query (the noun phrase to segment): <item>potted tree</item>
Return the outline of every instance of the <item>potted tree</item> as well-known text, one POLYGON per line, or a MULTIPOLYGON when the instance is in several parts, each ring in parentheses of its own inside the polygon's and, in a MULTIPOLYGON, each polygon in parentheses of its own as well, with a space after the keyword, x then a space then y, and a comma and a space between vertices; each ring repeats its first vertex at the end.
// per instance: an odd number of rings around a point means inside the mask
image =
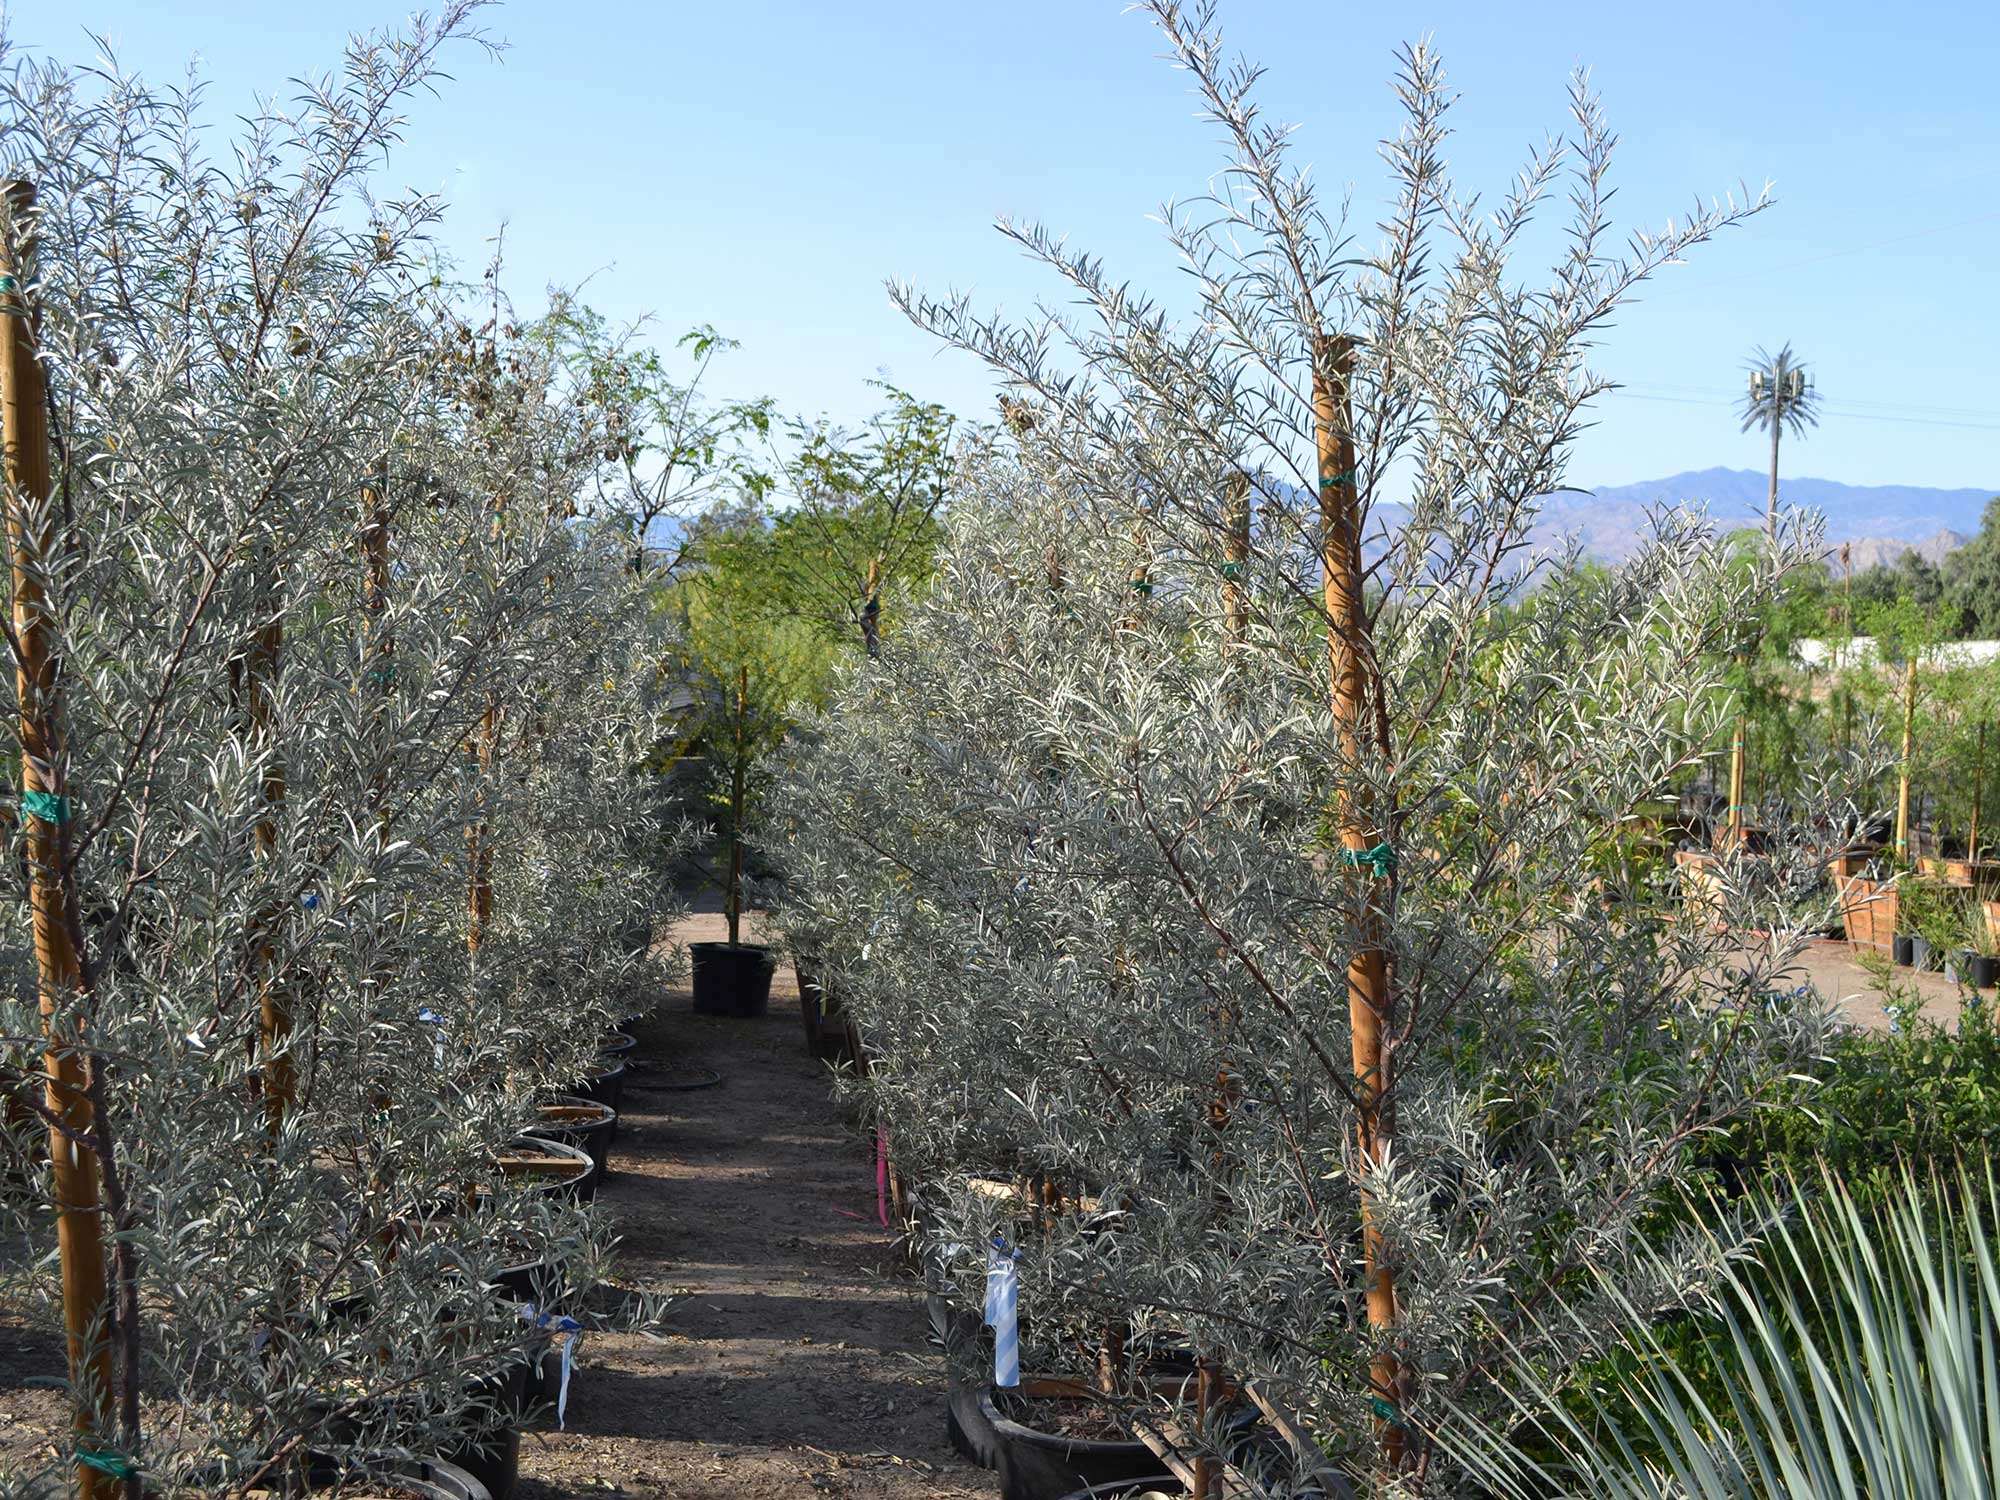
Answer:
POLYGON ((773 946, 743 941, 748 826, 754 821, 769 779, 768 758, 785 739, 798 709, 815 697, 830 655, 808 626, 785 612, 773 532, 754 508, 715 522, 693 551, 694 572, 680 590, 690 659, 705 687, 706 710, 696 731, 703 745, 704 792, 720 837, 720 884, 727 940, 690 943, 694 1008, 704 1014, 752 1018, 766 1013, 777 956, 773 946))

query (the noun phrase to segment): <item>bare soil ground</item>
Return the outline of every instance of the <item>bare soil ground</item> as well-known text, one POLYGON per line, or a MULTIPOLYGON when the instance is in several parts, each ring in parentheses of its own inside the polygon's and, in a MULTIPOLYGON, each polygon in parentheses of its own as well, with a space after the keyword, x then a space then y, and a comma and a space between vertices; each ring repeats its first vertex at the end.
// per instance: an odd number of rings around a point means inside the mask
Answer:
MULTIPOLYGON (((767 1019, 744 1021, 695 1016, 686 989, 676 990, 639 1030, 638 1068, 627 1081, 610 1174, 599 1197, 621 1226, 625 1275, 635 1282, 684 1290, 661 1345, 637 1336, 595 1337, 585 1346, 573 1389, 567 1431, 539 1430, 523 1436, 521 1500, 600 1495, 762 1500, 798 1497, 965 1497, 997 1494, 994 1476, 964 1463, 946 1444, 942 1361, 927 1345, 920 1286, 902 1265, 895 1234, 878 1221, 874 1164, 863 1139, 838 1113, 826 1067, 805 1055, 793 971, 781 963, 767 1019), (721 1085, 691 1093, 663 1086, 700 1067, 723 1074, 721 1085)), ((724 937, 719 913, 693 915, 673 935, 680 942, 724 937)))

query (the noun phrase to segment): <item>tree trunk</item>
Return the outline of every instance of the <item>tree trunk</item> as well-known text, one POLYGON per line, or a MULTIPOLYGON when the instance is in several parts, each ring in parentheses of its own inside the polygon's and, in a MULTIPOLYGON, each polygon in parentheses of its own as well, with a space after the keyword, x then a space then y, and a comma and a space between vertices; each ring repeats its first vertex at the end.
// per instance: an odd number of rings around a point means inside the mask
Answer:
POLYGON ((1983 785, 1984 753, 1987 726, 1982 719, 1977 732, 1970 824, 1967 841, 1967 861, 1979 860, 1978 845, 1983 785))
POLYGON ((725 911, 729 944, 733 947, 739 944, 742 900, 743 847, 742 826, 747 798, 747 666, 740 666, 736 697, 734 756, 732 770, 727 888, 725 894, 725 911))
MULTIPOLYGON (((87 1062, 83 1009, 88 995, 83 959, 81 915, 69 861, 70 802, 66 782, 63 705, 57 633, 42 586, 57 548, 45 385, 14 245, 18 217, 33 205, 33 189, 17 181, 5 190, 9 214, 0 231, 0 394, 8 501, 6 520, 11 557, 23 805, 33 938, 44 1036, 50 1161, 57 1214, 58 1254, 74 1425, 80 1451, 113 1433, 113 1369, 98 1156, 90 1144, 96 1120, 89 1092, 95 1064, 87 1062)), ((106 1500, 115 1490, 110 1474, 81 1461, 74 1468, 78 1493, 85 1500, 106 1500)))
MULTIPOLYGON (((1362 912, 1361 931, 1347 970, 1354 1084, 1358 1100, 1357 1145, 1363 1172, 1381 1169, 1394 1139, 1392 1060, 1383 1043, 1394 1006, 1387 963, 1385 894, 1393 885, 1393 851, 1387 843, 1389 827, 1362 804, 1353 783, 1358 769, 1378 745, 1370 720, 1383 706, 1363 595, 1359 505, 1349 389, 1354 345, 1349 337, 1323 337, 1317 343, 1313 387, 1319 485, 1324 604, 1328 620, 1329 681, 1342 773, 1337 812, 1343 852, 1362 912)), ((1400 1366, 1393 1344, 1398 1302, 1393 1272, 1386 1262, 1378 1206, 1365 1188, 1362 1203, 1367 1313, 1378 1347, 1371 1359, 1368 1376, 1387 1468, 1400 1470, 1406 1458, 1405 1430, 1398 1405, 1400 1366)))
POLYGON ((1898 789, 1898 805, 1895 832, 1895 854, 1898 862, 1907 861, 1910 851, 1909 822, 1914 719, 1917 673, 1917 647, 1911 645, 1906 647, 1903 726, 1898 789))
POLYGON ((474 819, 466 831, 468 873, 468 949, 475 955, 481 950, 493 913, 491 830, 489 817, 490 787, 499 731, 500 705, 498 692, 490 690, 474 746, 478 777, 474 819))

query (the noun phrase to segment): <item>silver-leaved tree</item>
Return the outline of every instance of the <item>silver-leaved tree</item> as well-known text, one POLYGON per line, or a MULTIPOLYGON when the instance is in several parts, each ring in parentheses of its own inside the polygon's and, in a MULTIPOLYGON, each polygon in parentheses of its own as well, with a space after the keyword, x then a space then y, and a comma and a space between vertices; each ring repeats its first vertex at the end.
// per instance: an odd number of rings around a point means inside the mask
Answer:
POLYGON ((460 289, 428 255, 439 204, 372 188, 411 94, 432 84, 446 49, 475 38, 471 3, 455 0, 438 17, 353 43, 339 71, 253 113, 221 158, 205 148, 198 93, 155 90, 117 70, 10 59, 0 80, 0 152, 8 181, 0 301, 10 559, 8 758, 17 788, 0 1028, 6 1155, 0 1163, 0 1297, 66 1337, 74 1438, 39 1472, 0 1474, 0 1492, 73 1479, 82 1494, 268 1489, 322 1456, 437 1451, 506 1416, 495 1379, 547 1341, 547 1320, 578 1308, 602 1273, 607 1232, 591 1214, 505 1174, 505 1156, 540 1095, 588 1072, 600 1035, 643 991, 655 884, 640 877, 662 814, 632 773, 658 736, 665 641, 639 595, 622 531, 592 524, 605 424, 547 326, 516 318, 496 288, 460 289))
POLYGON ((1230 152, 1210 195, 1164 214, 1194 294, 1175 314, 1037 228, 1004 228, 1063 283, 1069 307, 1020 327, 897 290, 915 320, 987 360, 1009 388, 1012 441, 966 452, 940 575, 903 637, 854 670, 835 708, 799 737, 784 784, 788 922, 865 1029, 873 1055, 862 1087, 917 1190, 923 1234, 975 1310, 989 1242, 1016 1254, 1028 1368, 1083 1377, 1127 1410, 1166 1399, 1204 1486, 1229 1462, 1281 1491, 1327 1465, 1385 1495, 1450 1486, 1425 1424, 1493 1397, 1507 1347, 1566 1371, 1623 1317, 1677 1307, 1707 1282, 1726 1237, 1683 1232, 1670 1209, 1703 1142, 1767 1098, 1828 1036, 1828 1009, 1790 974, 1816 873, 1853 825, 1837 764, 1811 775, 1791 825, 1680 882, 1656 813, 1718 741, 1726 649, 1811 538, 1757 570, 1736 569, 1702 517, 1665 512, 1633 560, 1612 573, 1531 544, 1531 526, 1605 382, 1585 362, 1591 343, 1639 283, 1758 206, 1729 202, 1616 244, 1606 210, 1613 139, 1583 78, 1573 84, 1569 124, 1490 206, 1460 195, 1446 171, 1446 78, 1427 44, 1405 52, 1396 85, 1405 123, 1382 147, 1395 196, 1371 229, 1326 210, 1250 97, 1259 71, 1226 56, 1208 9, 1146 4, 1230 152), (1295 1441, 1275 1464, 1235 1440, 1244 1400, 1295 1441), (1563 219, 1549 276, 1531 285, 1515 269, 1552 207, 1563 219), (1613 1287, 1599 1317, 1541 1317, 1613 1287))

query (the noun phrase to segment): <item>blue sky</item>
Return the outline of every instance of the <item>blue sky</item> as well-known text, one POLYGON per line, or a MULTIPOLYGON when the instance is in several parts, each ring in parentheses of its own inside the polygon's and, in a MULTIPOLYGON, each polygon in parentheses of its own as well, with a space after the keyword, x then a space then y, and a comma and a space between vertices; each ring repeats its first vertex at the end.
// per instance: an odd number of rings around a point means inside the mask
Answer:
MULTIPOLYGON (((1115 0, 871 0, 842 4, 788 0, 515 0, 485 18, 510 49, 497 61, 465 48, 441 97, 418 106, 392 177, 451 198, 450 246, 474 263, 503 219, 516 295, 591 275, 589 299, 618 319, 654 313, 662 337, 707 322, 743 343, 717 370, 718 392, 774 395, 785 409, 851 420, 868 411, 876 374, 977 416, 991 411, 985 372, 903 322, 882 291, 885 276, 1023 314, 1055 288, 990 228, 997 214, 1042 220, 1141 285, 1170 292, 1177 272, 1149 217, 1165 198, 1198 194, 1219 158, 1147 24, 1115 0)), ((1992 355, 2000 329, 1992 247, 2000 237, 2000 112, 1990 107, 2000 8, 1977 3, 1682 5, 1425 3, 1364 7, 1305 0, 1227 0, 1222 17, 1232 43, 1267 64, 1266 112, 1299 125, 1298 148, 1327 189, 1352 183, 1358 209, 1372 215, 1384 182, 1374 143, 1397 124, 1388 84, 1398 43, 1431 32, 1461 93, 1451 154, 1462 185, 1496 194, 1544 131, 1560 127, 1568 69, 1587 62, 1621 141, 1618 208, 1633 227, 1685 212, 1692 198, 1773 180, 1780 204, 1675 271, 1619 319, 1596 363, 1632 391, 1604 403, 1571 468, 1575 483, 1608 485, 1718 464, 1757 468, 1764 451, 1728 410, 1752 345, 1794 343, 1832 408, 1818 433, 1788 449, 1784 471, 1856 482, 2000 486, 2000 392, 1992 355)), ((83 61, 100 31, 129 67, 168 81, 199 56, 218 128, 256 92, 337 62, 345 33, 397 19, 394 0, 272 4, 204 0, 8 0, 13 43, 83 61)))

